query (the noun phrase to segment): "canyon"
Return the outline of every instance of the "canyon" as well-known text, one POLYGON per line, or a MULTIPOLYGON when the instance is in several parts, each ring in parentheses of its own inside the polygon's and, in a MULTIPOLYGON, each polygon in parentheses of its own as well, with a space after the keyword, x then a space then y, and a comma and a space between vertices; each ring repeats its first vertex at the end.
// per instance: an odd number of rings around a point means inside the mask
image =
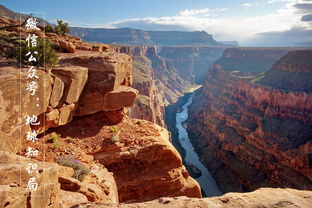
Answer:
MULTIPOLYGON (((38 67, 37 72, 40 77, 36 100, 26 92, 28 66, 19 64, 13 56, 20 44, 15 38, 25 39, 30 32, 22 28, 11 28, 1 32, 0 91, 0 206, 8 208, 26 207, 30 208, 41 207, 61 208, 70 207, 156 207, 299 207, 308 208, 312 202, 311 142, 312 132, 312 98, 311 93, 312 51, 301 48, 257 48, 231 47, 218 43, 206 32, 145 31, 132 29, 104 29, 72 28, 72 35, 62 35, 40 31, 35 34, 50 41, 56 53, 58 64, 49 68, 38 67), (32 176, 38 180, 38 189, 34 191, 27 190, 27 180, 32 176), (24 137, 28 131, 38 131, 38 141, 33 142, 24 137), (39 125, 28 124, 25 120, 26 115, 37 115, 39 125), (41 153, 30 158, 25 156, 29 145, 41 153), (26 167, 35 162, 38 166, 38 172, 29 173, 26 167), (227 192, 251 192, 249 193, 227 193, 227 192), (206 192, 211 197, 203 198, 206 192)), ((20 23, 14 12, 0 6, 0 26, 20 23)))
POLYGON ((223 192, 238 191, 250 191, 262 187, 288 187, 311 190, 312 186, 311 177, 311 138, 312 134, 311 123, 311 98, 310 89, 312 67, 311 56, 311 50, 298 51, 290 51, 279 59, 267 72, 252 76, 239 76, 231 71, 223 70, 223 66, 219 65, 217 61, 211 66, 208 78, 203 87, 197 92, 190 109, 190 116, 187 122, 187 128, 192 142, 204 163, 212 173, 223 192))

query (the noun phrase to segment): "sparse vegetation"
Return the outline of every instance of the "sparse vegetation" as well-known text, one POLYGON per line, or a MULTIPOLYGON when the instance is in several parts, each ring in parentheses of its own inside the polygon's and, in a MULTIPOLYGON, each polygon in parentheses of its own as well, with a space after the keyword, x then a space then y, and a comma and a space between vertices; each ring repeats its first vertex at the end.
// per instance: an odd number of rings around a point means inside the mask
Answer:
POLYGON ((57 133, 53 132, 50 137, 50 141, 52 142, 54 147, 57 148, 61 147, 60 146, 59 135, 57 133))
POLYGON ((70 32, 70 28, 68 24, 68 23, 62 21, 64 20, 57 20, 57 24, 59 25, 55 26, 54 30, 55 32, 56 33, 60 35, 65 35, 69 33, 70 32))
POLYGON ((74 173, 73 177, 79 180, 80 181, 82 181, 85 176, 90 173, 90 169, 84 164, 82 163, 73 156, 68 156, 66 157, 62 156, 57 159, 57 163, 60 165, 68 167, 72 167, 74 171, 74 173))
POLYGON ((51 25, 47 25, 45 28, 45 32, 50 33, 55 33, 55 31, 54 29, 51 25))
POLYGON ((18 49, 16 56, 18 61, 20 61, 25 64, 30 64, 35 66, 39 66, 46 67, 53 66, 57 64, 58 60, 54 50, 51 46, 51 42, 47 39, 38 38, 37 41, 37 46, 33 47, 28 46, 26 41, 22 41, 20 42, 21 46, 21 54, 19 50, 18 49), (32 56, 35 58, 35 61, 28 62, 31 55, 32 56), (26 55, 30 51, 30 55, 26 56, 26 55))
POLYGON ((116 126, 112 126, 111 129, 112 132, 116 132, 118 130, 116 126))
POLYGON ((112 136, 111 141, 114 143, 116 143, 120 141, 120 139, 119 135, 121 131, 118 131, 116 135, 112 136))

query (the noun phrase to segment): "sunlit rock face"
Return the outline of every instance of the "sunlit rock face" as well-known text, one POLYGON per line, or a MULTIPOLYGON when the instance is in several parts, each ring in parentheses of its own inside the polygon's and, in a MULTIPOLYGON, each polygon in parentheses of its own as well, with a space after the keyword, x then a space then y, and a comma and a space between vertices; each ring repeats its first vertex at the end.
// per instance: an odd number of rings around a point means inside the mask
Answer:
POLYGON ((311 60, 309 55, 312 51, 293 51, 284 56, 272 66, 271 70, 261 75, 253 77, 239 77, 223 71, 221 66, 217 64, 212 66, 206 82, 202 89, 198 91, 191 108, 188 129, 194 144, 202 160, 211 171, 223 191, 246 191, 268 186, 275 187, 291 187, 299 189, 312 189, 311 153, 312 149, 312 100, 310 80, 305 78, 311 76, 311 60))

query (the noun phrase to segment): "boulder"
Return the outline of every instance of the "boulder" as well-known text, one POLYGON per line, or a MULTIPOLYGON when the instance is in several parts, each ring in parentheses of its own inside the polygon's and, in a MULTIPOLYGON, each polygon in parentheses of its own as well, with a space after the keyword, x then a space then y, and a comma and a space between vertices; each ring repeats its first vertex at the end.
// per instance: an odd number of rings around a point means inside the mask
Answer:
POLYGON ((83 91, 80 99, 78 105, 75 115, 80 116, 93 114, 103 110, 104 100, 104 95, 108 92, 115 90, 118 86, 123 85, 128 86, 132 84, 131 80, 132 65, 131 58, 125 54, 117 54, 113 53, 105 56, 89 55, 84 55, 66 56, 62 58, 59 63, 62 65, 73 65, 80 66, 88 68, 88 80, 83 91))
POLYGON ((74 53, 76 48, 74 47, 76 46, 71 43, 67 41, 61 40, 59 42, 60 49, 61 48, 67 51, 67 52, 74 53))
POLYGON ((55 76, 54 75, 54 80, 53 87, 50 100, 50 104, 53 108, 57 107, 63 95, 64 87, 64 83, 59 77, 55 76))
POLYGON ((114 90, 106 93, 104 97, 103 111, 113 111, 118 110, 124 107, 129 107, 133 105, 138 92, 136 89, 126 86, 122 86, 118 87, 114 90))
MULTIPOLYGON (((200 185, 191 177, 187 173, 182 163, 181 157, 177 151, 169 141, 169 134, 167 130, 157 125, 147 121, 141 120, 133 121, 133 129, 136 129, 134 135, 123 135, 123 133, 119 134, 120 142, 109 145, 109 144, 102 145, 101 149, 94 153, 94 158, 104 165, 108 170, 113 172, 117 183, 120 202, 126 202, 145 201, 155 199, 164 196, 178 196, 201 197, 200 185), (148 133, 144 131, 148 128, 148 133), (140 136, 136 135, 140 132, 140 136)), ((130 122, 128 119, 122 123, 130 122)))
MULTIPOLYGON (((51 70, 52 75, 53 74, 62 80, 64 84, 64 91, 58 98, 59 99, 60 99, 59 104, 58 106, 62 106, 65 103, 70 104, 75 103, 77 102, 86 83, 88 79, 88 69, 84 67, 74 66, 64 66, 62 67, 56 67, 51 70), (61 100, 60 98, 59 97, 62 96, 61 100)), ((59 91, 62 89, 61 85, 56 82, 55 85, 55 89, 52 90, 59 91)))
POLYGON ((68 208, 81 203, 85 203, 89 201, 88 200, 86 196, 80 193, 67 191, 60 190, 59 195, 59 208, 68 208))

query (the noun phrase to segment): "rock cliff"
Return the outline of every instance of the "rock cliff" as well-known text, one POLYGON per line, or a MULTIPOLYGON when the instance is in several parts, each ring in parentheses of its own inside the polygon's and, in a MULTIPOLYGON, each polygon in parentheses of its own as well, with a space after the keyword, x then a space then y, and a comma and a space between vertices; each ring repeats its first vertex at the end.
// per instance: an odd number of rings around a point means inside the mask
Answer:
POLYGON ((226 47, 215 47, 192 45, 188 46, 167 46, 162 48, 158 55, 172 61, 173 66, 177 69, 180 75, 183 79, 193 83, 199 84, 203 84, 207 76, 209 67, 213 62, 222 57, 222 54, 226 47))
POLYGON ((253 192, 240 194, 238 193, 229 193, 224 195, 220 197, 216 197, 200 199, 192 199, 184 197, 164 198, 160 198, 160 199, 142 203, 126 204, 114 205, 87 203, 80 204, 80 207, 85 208, 105 208, 109 207, 116 208, 172 208, 192 208, 196 207, 207 208, 250 208, 267 207, 265 208, 288 207, 294 207, 309 208, 311 203, 311 191, 300 191, 292 189, 280 189, 264 188, 253 192))
POLYGON ((139 95, 138 95, 134 105, 129 109, 129 117, 147 120, 158 124, 163 127, 165 126, 164 119, 164 113, 165 101, 163 96, 164 92, 163 88, 160 83, 155 76, 153 71, 152 64, 150 59, 145 56, 150 47, 146 46, 130 46, 114 45, 113 48, 118 52, 125 53, 131 56, 133 60, 133 66, 132 64, 133 72, 133 83, 132 87, 139 91, 139 95))
POLYGON ((220 65, 224 71, 233 71, 241 75, 252 75, 264 72, 270 69, 272 65, 284 55, 287 54, 288 50, 291 50, 291 48, 247 48, 240 47, 236 48, 229 48, 225 50, 222 57, 214 63, 220 65))
MULTIPOLYGON (((198 91, 190 110, 190 117, 188 121, 188 129, 194 145, 202 160, 212 173, 223 191, 248 191, 267 186, 276 187, 287 187, 312 190, 311 149, 312 124, 311 120, 312 104, 312 96, 306 88, 297 87, 288 84, 292 76, 298 78, 298 74, 305 72, 305 76, 310 76, 311 65, 309 56, 311 52, 293 51, 281 58, 277 63, 273 65, 272 69, 263 75, 254 77, 237 77, 228 72, 222 71, 222 66, 216 64, 211 67, 208 78, 202 89, 198 91), (287 87, 287 91, 279 87, 279 80, 271 76, 285 71, 289 74, 288 79, 284 79, 283 87, 287 87), (300 64, 293 64, 295 61, 300 64)), ((301 82, 303 86, 308 86, 310 81, 297 79, 296 83, 301 82)))
POLYGON ((269 86, 273 88, 288 91, 305 92, 311 94, 312 92, 312 54, 311 50, 303 50, 299 51, 291 51, 286 55, 284 56, 272 66, 271 70, 267 71, 264 75, 262 75, 257 79, 254 80, 254 83, 269 86))
POLYGON ((223 45, 223 44, 216 42, 211 35, 203 31, 188 32, 182 31, 147 31, 135 29, 127 28, 115 29, 95 28, 91 28, 71 27, 71 34, 75 36, 79 37, 86 41, 98 42, 110 44, 123 44, 146 45, 173 45, 196 44, 203 44, 215 46, 218 45, 223 45))
MULTIPOLYGON (((200 186, 188 173, 182 164, 182 159, 170 142, 168 131, 153 123, 142 120, 134 120, 127 117, 127 108, 134 105, 138 91, 131 87, 133 83, 132 72, 132 58, 126 54, 118 53, 107 45, 98 45, 97 50, 90 49, 87 43, 73 37, 53 35, 49 34, 48 38, 60 48, 58 55, 59 62, 57 66, 49 68, 36 68, 39 77, 37 95, 38 99, 34 99, 26 90, 28 81, 27 77, 29 68, 25 66, 19 67, 17 63, 9 59, 1 63, 0 70, 0 111, 2 116, 0 122, 0 150, 7 151, 0 155, 2 163, 3 176, 0 177, 3 194, 0 199, 0 204, 9 207, 68 207, 81 202, 92 202, 117 203, 121 201, 135 202, 149 200, 164 196, 178 196, 201 197, 200 186), (49 185, 46 198, 34 202, 34 198, 37 193, 41 194, 44 184, 43 179, 39 177, 39 191, 24 191, 25 184, 18 181, 17 177, 20 169, 29 163, 38 161, 39 166, 46 164, 41 162, 49 162, 49 172, 40 175, 51 177, 46 181, 49 185), (39 151, 40 155, 33 155, 31 162, 28 158, 18 156, 13 153, 25 156, 28 145, 39 151), (30 131, 38 131, 38 141, 34 142, 27 140, 26 133, 30 131), (27 115, 39 117, 36 121, 39 125, 28 124, 25 120, 27 115), (24 162, 11 165, 7 165, 16 158, 24 162), (7 173, 16 176, 8 179, 7 173), (65 171, 63 165, 71 167, 65 171), (67 43, 62 46, 62 41, 67 43), (15 180, 17 184, 12 185, 15 180)), ((148 95, 159 112, 155 112, 155 120, 161 124, 161 108, 158 107, 156 83, 148 81, 140 87, 141 93, 148 95)), ((9 36, 19 35, 15 32, 5 32, 9 36)), ((23 183, 27 180, 27 174, 23 174, 23 183)), ((27 31, 21 30, 22 36, 27 31)), ((39 173, 43 173, 40 167, 39 173)))

